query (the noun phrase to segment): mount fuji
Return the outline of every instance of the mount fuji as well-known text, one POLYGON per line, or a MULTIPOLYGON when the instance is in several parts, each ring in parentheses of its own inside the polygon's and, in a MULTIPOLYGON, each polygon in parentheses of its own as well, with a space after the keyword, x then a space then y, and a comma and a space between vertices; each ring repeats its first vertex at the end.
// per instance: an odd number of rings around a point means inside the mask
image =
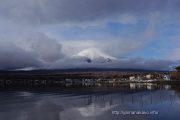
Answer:
POLYGON ((83 50, 76 54, 72 56, 73 59, 78 60, 85 61, 83 62, 90 63, 111 63, 117 61, 118 59, 109 55, 104 53, 98 49, 96 48, 90 48, 83 50))

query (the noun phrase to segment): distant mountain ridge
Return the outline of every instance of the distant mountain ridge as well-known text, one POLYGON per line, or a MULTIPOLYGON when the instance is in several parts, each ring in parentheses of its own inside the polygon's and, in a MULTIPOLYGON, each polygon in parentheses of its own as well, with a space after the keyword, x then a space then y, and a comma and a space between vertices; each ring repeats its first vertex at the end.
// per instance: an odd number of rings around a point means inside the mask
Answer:
POLYGON ((57 69, 51 70, 45 69, 31 70, 27 71, 19 70, 14 71, 10 70, 0 70, 0 74, 12 74, 10 73, 17 74, 22 74, 20 73, 27 74, 47 74, 58 73, 73 72, 168 72, 170 71, 155 70, 139 69, 130 69, 114 68, 73 68, 69 69, 57 69))

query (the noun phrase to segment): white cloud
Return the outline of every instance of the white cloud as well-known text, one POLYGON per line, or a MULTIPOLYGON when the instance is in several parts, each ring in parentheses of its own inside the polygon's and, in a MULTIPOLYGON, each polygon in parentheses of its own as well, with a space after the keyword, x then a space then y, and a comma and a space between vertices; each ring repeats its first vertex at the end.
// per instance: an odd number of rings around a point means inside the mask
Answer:
POLYGON ((61 50, 61 44, 54 40, 49 38, 49 37, 41 33, 37 34, 33 36, 30 37, 32 38, 28 38, 28 41, 30 44, 31 53, 32 52, 35 54, 41 59, 46 62, 53 62, 60 59, 64 57, 64 56, 61 50))
POLYGON ((170 52, 168 56, 168 59, 173 60, 180 60, 180 48, 176 48, 171 51, 170 52))
POLYGON ((131 14, 122 14, 121 16, 120 14, 117 20, 117 22, 120 22, 122 24, 137 24, 137 23, 140 18, 137 18, 135 15, 131 14))

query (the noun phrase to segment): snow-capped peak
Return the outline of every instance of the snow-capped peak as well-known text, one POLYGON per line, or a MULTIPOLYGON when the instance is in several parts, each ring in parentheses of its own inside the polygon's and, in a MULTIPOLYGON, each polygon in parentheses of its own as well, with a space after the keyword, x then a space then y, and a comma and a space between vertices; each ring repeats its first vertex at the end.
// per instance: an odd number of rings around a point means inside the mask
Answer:
POLYGON ((106 54, 100 51, 99 49, 95 48, 89 48, 87 49, 86 49, 82 51, 81 50, 78 54, 71 56, 74 58, 80 58, 86 60, 86 62, 90 63, 93 62, 102 62, 100 63, 108 62, 112 62, 114 60, 118 60, 116 58, 106 54))

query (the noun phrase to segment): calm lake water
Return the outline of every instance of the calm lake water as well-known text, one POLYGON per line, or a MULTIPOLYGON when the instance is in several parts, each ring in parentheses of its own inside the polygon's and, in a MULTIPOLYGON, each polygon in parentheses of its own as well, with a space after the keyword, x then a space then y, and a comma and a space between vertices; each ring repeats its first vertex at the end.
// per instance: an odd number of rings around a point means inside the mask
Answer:
POLYGON ((0 120, 125 120, 176 120, 180 120, 180 86, 176 85, 168 85, 144 84, 130 83, 132 84, 120 85, 109 85, 83 86, 77 87, 71 86, 65 87, 61 89, 47 90, 24 90, 14 91, 16 90, 2 91, 1 89, 0 96, 0 120))

